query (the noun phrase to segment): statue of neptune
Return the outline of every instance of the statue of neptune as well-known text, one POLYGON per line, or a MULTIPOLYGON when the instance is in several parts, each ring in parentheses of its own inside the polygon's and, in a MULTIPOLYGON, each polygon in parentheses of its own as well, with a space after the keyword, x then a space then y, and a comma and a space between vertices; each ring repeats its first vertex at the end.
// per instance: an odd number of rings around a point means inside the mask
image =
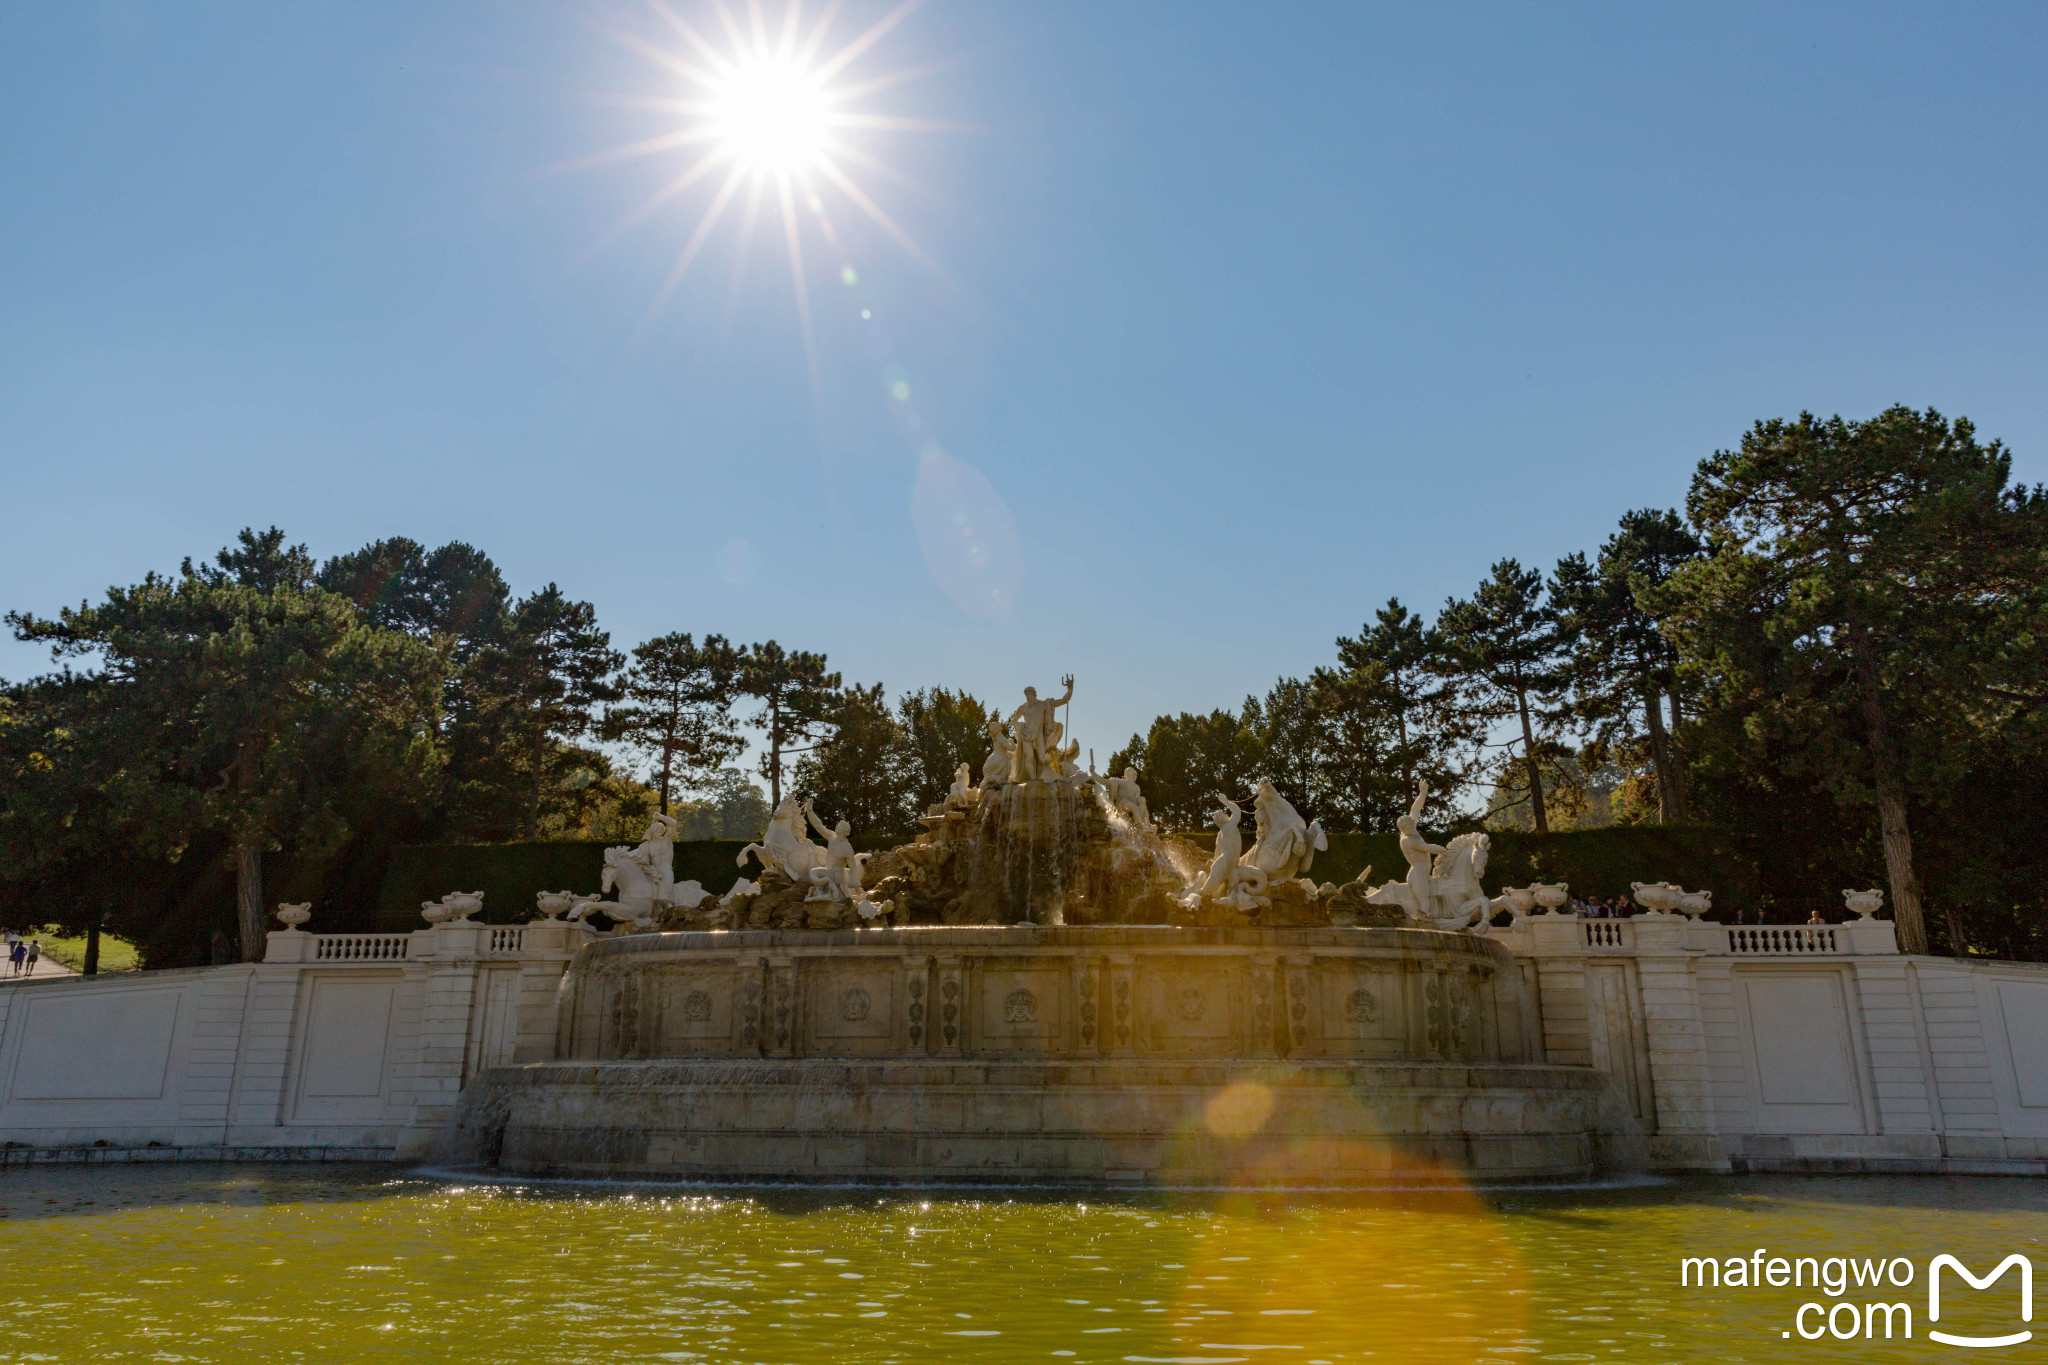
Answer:
POLYGON ((1057 699, 1040 699, 1034 687, 1025 687, 1026 700, 1008 717, 1015 734, 1015 753, 1009 780, 1013 782, 1052 781, 1062 776, 1061 755, 1054 752, 1061 731, 1054 715, 1057 708, 1072 701, 1074 677, 1070 674, 1062 678, 1065 694, 1057 699))

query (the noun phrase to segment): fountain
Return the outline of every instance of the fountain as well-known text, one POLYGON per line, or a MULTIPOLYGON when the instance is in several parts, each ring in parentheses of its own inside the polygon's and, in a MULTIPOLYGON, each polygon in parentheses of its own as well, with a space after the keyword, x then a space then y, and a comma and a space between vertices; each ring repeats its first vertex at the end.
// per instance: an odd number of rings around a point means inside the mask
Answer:
MULTIPOLYGON (((1064 698, 1028 700, 1001 726, 978 788, 964 769, 913 842, 870 856, 791 799, 741 860, 761 867, 724 896, 656 894, 658 929, 639 930, 641 898, 621 931, 586 944, 560 990, 553 1060, 493 1069, 469 1087, 449 1155, 524 1173, 657 1175, 717 1179, 1360 1183, 1387 1179, 1581 1176, 1598 1164, 1598 1076, 1544 1063, 1541 1018, 1514 956, 1486 935, 1494 911, 1526 912, 1517 896, 1483 897, 1484 840, 1417 846, 1405 883, 1318 885, 1305 876, 1326 840, 1267 782, 1251 798, 1257 837, 1244 849, 1239 804, 1223 800, 1215 850, 1154 830, 1134 773, 1107 779, 1081 769, 1054 716, 1064 698)), ((646 845, 606 855, 623 874, 667 863, 646 845)))

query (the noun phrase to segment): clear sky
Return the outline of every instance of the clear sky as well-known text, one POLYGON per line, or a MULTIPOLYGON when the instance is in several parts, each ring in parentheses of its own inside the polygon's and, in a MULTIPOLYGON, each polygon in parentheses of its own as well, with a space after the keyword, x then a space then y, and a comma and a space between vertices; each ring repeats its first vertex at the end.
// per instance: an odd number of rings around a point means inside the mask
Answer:
MULTIPOLYGON (((882 35, 835 77, 840 89, 910 75, 840 106, 936 126, 841 128, 842 165, 916 248, 898 242, 825 178, 819 215, 797 204, 810 327, 800 313, 773 188, 750 226, 742 188, 673 292, 653 305, 724 174, 713 174, 624 232, 613 231, 703 148, 569 165, 692 122, 646 104, 688 87, 621 37, 680 52, 684 41, 653 9, 628 4, 74 2, 0 7, 0 605, 48 612, 275 522, 325 556, 392 534, 484 547, 520 593, 551 581, 592 602, 621 647, 677 628, 824 651, 850 680, 964 686, 996 701, 1076 672, 1075 732, 1103 756, 1160 710, 1210 709, 1314 668, 1391 593, 1430 614, 1504 555, 1543 565, 1599 542, 1626 508, 1679 504, 1693 463, 1765 416, 1933 405, 2009 442, 2024 479, 2048 479, 2048 9, 2038 5, 1396 6, 933 0, 882 35)), ((847 0, 821 56, 889 12, 847 0)), ((0 643, 0 676, 39 671, 42 652, 0 643)), ((720 34, 708 3, 674 0, 680 17, 720 34)))

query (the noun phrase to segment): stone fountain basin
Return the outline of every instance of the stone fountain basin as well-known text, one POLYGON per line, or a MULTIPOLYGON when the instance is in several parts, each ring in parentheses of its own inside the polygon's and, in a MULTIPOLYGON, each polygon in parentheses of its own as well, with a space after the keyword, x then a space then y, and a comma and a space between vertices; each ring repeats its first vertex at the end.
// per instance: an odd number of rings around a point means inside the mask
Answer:
POLYGON ((493 1070, 467 1096, 458 1149, 521 1172, 637 1173, 725 1179, 1266 1180, 1348 1183, 1430 1172, 1501 1179, 1582 1175, 1594 1166, 1599 1079, 1588 1070, 1541 1065, 1540 1022, 1516 958, 1483 937, 1416 929, 1192 929, 1163 926, 1063 927, 968 926, 805 932, 689 932, 601 939, 580 951, 563 982, 555 1061, 493 1070))

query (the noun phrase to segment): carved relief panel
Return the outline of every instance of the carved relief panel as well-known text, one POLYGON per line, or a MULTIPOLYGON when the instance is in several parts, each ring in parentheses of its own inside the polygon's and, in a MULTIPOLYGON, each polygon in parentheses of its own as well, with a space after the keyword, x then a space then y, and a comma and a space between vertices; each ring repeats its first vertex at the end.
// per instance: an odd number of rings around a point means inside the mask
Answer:
POLYGON ((1015 1052, 1036 1055, 1063 1055, 1072 1049, 1065 1030, 1067 974, 1056 960, 1025 965, 997 959, 978 963, 973 974, 975 1001, 973 1049, 985 1053, 1015 1052))

